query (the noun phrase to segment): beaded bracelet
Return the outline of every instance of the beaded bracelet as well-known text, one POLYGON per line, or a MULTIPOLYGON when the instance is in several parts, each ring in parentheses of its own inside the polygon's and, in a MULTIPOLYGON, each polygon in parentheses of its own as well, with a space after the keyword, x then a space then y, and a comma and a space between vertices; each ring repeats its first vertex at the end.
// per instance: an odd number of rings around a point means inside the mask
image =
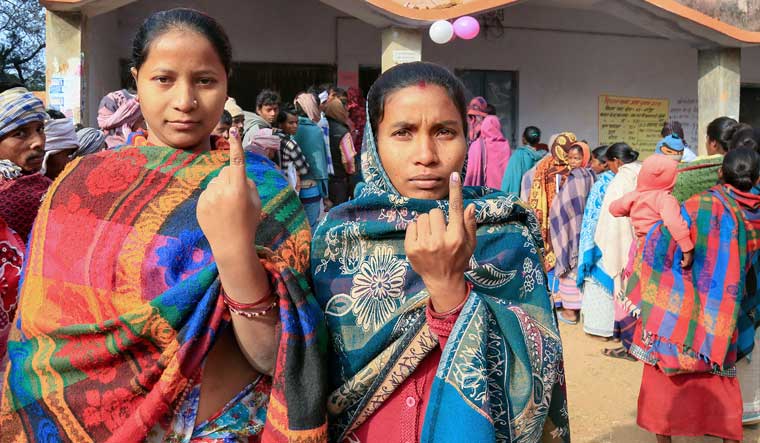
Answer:
MULTIPOLYGON (((227 304, 229 310, 232 313, 240 315, 249 319, 259 317, 265 315, 278 305, 279 301, 276 297, 273 297, 273 301, 268 305, 260 309, 255 311, 249 310, 241 310, 236 308, 231 305, 227 304)), ((225 301, 226 304, 226 298, 225 301)))

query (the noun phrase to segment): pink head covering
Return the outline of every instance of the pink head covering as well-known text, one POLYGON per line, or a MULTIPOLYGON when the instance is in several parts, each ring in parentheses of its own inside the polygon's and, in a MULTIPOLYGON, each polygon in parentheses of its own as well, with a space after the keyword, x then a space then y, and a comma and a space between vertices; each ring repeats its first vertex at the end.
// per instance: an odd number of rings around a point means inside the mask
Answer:
POLYGON ((511 154, 510 146, 501 131, 501 123, 496 116, 489 115, 483 119, 480 131, 480 136, 471 144, 468 154, 468 166, 465 178, 464 184, 468 186, 476 186, 483 185, 500 190, 504 172, 511 154))
POLYGON ((480 132, 483 119, 489 114, 486 113, 487 103, 483 97, 478 96, 473 98, 470 102, 467 109, 468 127, 469 127, 468 140, 472 141, 478 137, 480 132))
POLYGON ((255 152, 268 158, 272 158, 274 154, 279 151, 281 139, 278 135, 274 134, 272 128, 263 128, 254 134, 250 145, 246 146, 244 149, 248 151, 255 152))
POLYGON ((97 119, 99 127, 106 135, 106 143, 109 149, 124 144, 127 138, 132 131, 135 124, 142 119, 142 116, 139 103, 134 96, 126 90, 120 90, 109 93, 101 100, 97 119))
POLYGON ((294 103, 300 107, 300 109, 304 111, 310 119, 316 123, 320 121, 321 117, 321 113, 319 109, 319 106, 314 96, 310 93, 301 93, 295 98, 294 103))

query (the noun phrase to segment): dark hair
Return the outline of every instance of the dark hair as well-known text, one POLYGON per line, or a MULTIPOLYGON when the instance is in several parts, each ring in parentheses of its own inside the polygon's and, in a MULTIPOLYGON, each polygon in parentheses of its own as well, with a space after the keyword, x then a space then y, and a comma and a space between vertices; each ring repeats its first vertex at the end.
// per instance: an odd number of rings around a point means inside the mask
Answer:
POLYGON ((467 105, 465 95, 465 88, 461 81, 447 69, 439 65, 426 62, 412 62, 397 65, 384 72, 375 82, 369 90, 367 99, 371 128, 376 133, 379 124, 382 120, 384 115, 384 107, 387 97, 398 90, 424 82, 439 86, 444 88, 460 114, 465 135, 467 131, 467 105))
POLYGON ((583 149, 581 145, 579 144, 573 144, 567 149, 567 153, 569 153, 571 151, 578 151, 582 153, 583 153, 583 149))
POLYGON ((490 104, 487 104, 485 110, 486 114, 491 115, 496 115, 496 110, 494 106, 490 104))
POLYGON ((289 115, 298 116, 296 107, 293 104, 289 103, 280 108, 278 115, 276 119, 276 122, 278 126, 286 122, 289 115))
POLYGON ((601 145, 593 150, 591 153, 592 157, 596 159, 598 161, 603 163, 607 161, 608 157, 607 156, 608 145, 601 145))
POLYGON ((707 128, 707 135, 709 139, 716 141, 721 148, 725 151, 729 151, 731 148, 731 141, 735 131, 739 125, 735 119, 726 116, 717 118, 710 122, 707 128))
POLYGON ((319 85, 318 85, 316 89, 317 89, 317 94, 318 94, 322 92, 328 92, 328 94, 333 91, 336 87, 334 84, 330 83, 323 83, 319 85))
POLYGON ((338 87, 334 88, 332 90, 333 95, 339 97, 348 97, 348 94, 346 90, 342 88, 338 87))
POLYGON ((10 89, 18 87, 24 87, 24 85, 19 81, 12 79, 0 79, 0 93, 4 92, 10 89))
POLYGON ((534 126, 529 126, 524 129, 523 137, 529 145, 533 146, 539 143, 541 138, 541 132, 539 128, 534 126))
POLYGON ((625 164, 631 163, 637 160, 640 153, 636 151, 626 143, 621 142, 619 143, 615 143, 608 147, 606 152, 606 156, 608 160, 619 159, 625 164))
POLYGON ((676 121, 670 122, 665 122, 661 131, 661 136, 664 138, 671 134, 675 134, 676 135, 683 140, 685 140, 685 134, 682 126, 680 122, 676 121))
POLYGON ((280 97, 278 93, 272 90, 268 89, 263 89, 258 95, 256 99, 256 108, 257 110, 263 106, 270 106, 279 105, 280 97))
POLYGON ((51 119, 55 120, 60 119, 66 119, 66 118, 65 114, 60 111, 51 108, 46 110, 46 112, 50 118, 51 119))
POLYGON ((741 191, 747 192, 756 184, 760 175, 760 156, 753 149, 739 148, 730 151, 724 156, 722 167, 722 178, 723 182, 733 186, 741 191))
POLYGON ((226 110, 224 110, 222 114, 220 119, 220 123, 230 126, 232 125, 233 119, 231 113, 226 110))
POLYGON ((139 28, 134 38, 132 48, 132 66, 138 71, 148 57, 151 44, 159 37, 169 31, 181 29, 191 30, 205 37, 214 48, 228 76, 231 71, 232 49, 228 36, 220 24, 210 16, 196 10, 185 8, 177 8, 169 10, 157 12, 149 16, 139 28))
POLYGON ((740 123, 737 127, 731 140, 730 146, 730 150, 745 148, 751 149, 756 151, 760 150, 760 133, 751 126, 745 123, 740 123))

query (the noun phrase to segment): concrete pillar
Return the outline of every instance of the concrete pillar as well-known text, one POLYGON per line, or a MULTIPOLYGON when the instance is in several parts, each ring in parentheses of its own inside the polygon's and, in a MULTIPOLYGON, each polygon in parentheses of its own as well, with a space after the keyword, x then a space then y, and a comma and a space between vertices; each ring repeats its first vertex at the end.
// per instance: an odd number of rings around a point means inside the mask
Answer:
POLYGON ((382 55, 381 68, 383 72, 397 64, 422 60, 422 40, 423 36, 422 31, 414 29, 408 29, 393 27, 383 29, 381 38, 382 50, 382 55))
POLYGON ((85 17, 81 13, 75 12, 65 12, 46 10, 46 92, 48 107, 56 109, 73 118, 76 123, 82 122, 84 80, 83 51, 82 46, 83 42, 85 17))
POLYGON ((740 97, 741 81, 740 74, 741 50, 737 48, 719 48, 721 49, 699 50, 698 55, 698 67, 699 71, 698 90, 698 127, 699 155, 706 155, 706 132, 708 124, 714 119, 721 116, 727 116, 738 119, 740 107, 740 97))

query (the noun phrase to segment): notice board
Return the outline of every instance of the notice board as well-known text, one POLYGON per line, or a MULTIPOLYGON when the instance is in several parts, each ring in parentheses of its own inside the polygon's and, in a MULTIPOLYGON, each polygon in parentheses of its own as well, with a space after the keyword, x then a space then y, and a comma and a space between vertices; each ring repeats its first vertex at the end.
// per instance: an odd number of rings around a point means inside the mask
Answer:
POLYGON ((599 134, 599 143, 607 145, 618 142, 625 142, 641 153, 641 159, 653 153, 657 144, 661 138, 660 132, 664 122, 669 121, 669 100, 665 99, 600 95, 598 120, 599 134))

